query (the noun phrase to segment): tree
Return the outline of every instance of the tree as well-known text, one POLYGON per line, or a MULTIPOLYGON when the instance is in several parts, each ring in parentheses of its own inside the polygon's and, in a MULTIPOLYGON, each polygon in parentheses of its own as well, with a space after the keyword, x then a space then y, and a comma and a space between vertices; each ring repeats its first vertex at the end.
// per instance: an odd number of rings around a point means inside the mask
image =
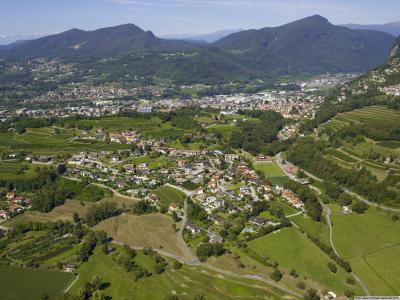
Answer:
POLYGON ((275 269, 271 274, 271 279, 272 279, 277 282, 281 280, 283 275, 282 274, 278 269, 275 269))
POLYGON ((164 272, 165 270, 164 266, 163 266, 160 264, 156 264, 154 267, 154 271, 156 274, 160 274, 164 272))
POLYGON ((309 290, 308 288, 306 295, 304 296, 304 300, 320 300, 320 297, 318 295, 316 290, 311 288, 309 290))
POLYGON ((336 273, 337 272, 337 268, 335 264, 331 262, 330 261, 327 265, 329 269, 332 273, 336 273))
POLYGON ((101 278, 97 275, 95 275, 90 282, 91 285, 93 289, 98 290, 101 288, 102 282, 101 278))
POLYGON ((104 292, 100 290, 97 290, 93 292, 92 297, 93 300, 103 300, 105 299, 104 292))
POLYGON ((73 220, 75 224, 76 222, 76 224, 80 222, 81 219, 80 218, 79 214, 76 212, 74 212, 73 215, 73 220))

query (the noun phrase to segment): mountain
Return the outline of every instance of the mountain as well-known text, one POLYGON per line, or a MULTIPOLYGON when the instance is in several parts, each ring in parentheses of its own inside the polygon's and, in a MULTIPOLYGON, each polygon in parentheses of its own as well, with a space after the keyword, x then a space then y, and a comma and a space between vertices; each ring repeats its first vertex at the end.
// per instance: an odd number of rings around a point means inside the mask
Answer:
POLYGON ((212 45, 241 56, 246 60, 249 66, 266 73, 275 75, 330 72, 356 72, 365 71, 386 60, 393 45, 395 38, 387 33, 365 30, 353 30, 340 26, 332 25, 326 18, 316 15, 281 26, 272 28, 268 27, 257 30, 248 30, 232 34, 218 41, 212 45))
POLYGON ((242 31, 242 29, 229 29, 227 30, 222 30, 210 33, 204 34, 175 34, 164 36, 164 38, 171 39, 176 39, 190 41, 194 42, 213 43, 231 34, 242 31))
POLYGON ((36 39, 42 37, 46 35, 42 34, 38 34, 36 35, 20 35, 8 36, 4 36, 0 35, 0 46, 12 44, 18 41, 23 41, 36 39))
POLYGON ((185 50, 194 47, 192 43, 181 41, 162 39, 157 37, 150 31, 145 31, 138 27, 132 24, 127 24, 118 26, 100 29, 92 31, 85 31, 77 29, 73 29, 59 34, 52 35, 29 41, 26 41, 22 44, 12 47, 12 51, 3 50, 4 55, 15 58, 19 58, 56 57, 68 59, 81 59, 104 58, 122 55, 140 51, 170 51, 185 50))
POLYGON ((71 62, 86 62, 94 68, 100 68, 107 73, 106 67, 112 72, 142 76, 155 76, 184 82, 197 80, 204 82, 230 81, 237 79, 272 77, 287 75, 314 74, 330 72, 363 72, 386 61, 395 39, 392 35, 383 32, 367 30, 353 30, 340 26, 333 25, 326 19, 320 16, 313 16, 278 27, 268 27, 257 30, 246 30, 231 34, 211 44, 205 45, 179 40, 170 40, 156 37, 151 31, 145 31, 135 25, 129 24, 89 31, 76 29, 30 41, 19 42, 6 47, 0 47, 0 57, 20 59, 44 57, 60 59, 71 62), (104 64, 104 58, 113 58, 112 64, 104 64))
POLYGON ((400 21, 398 22, 394 22, 383 24, 359 25, 361 24, 345 24, 341 26, 343 26, 351 29, 358 30, 373 30, 385 32, 390 34, 396 37, 400 35, 400 21))

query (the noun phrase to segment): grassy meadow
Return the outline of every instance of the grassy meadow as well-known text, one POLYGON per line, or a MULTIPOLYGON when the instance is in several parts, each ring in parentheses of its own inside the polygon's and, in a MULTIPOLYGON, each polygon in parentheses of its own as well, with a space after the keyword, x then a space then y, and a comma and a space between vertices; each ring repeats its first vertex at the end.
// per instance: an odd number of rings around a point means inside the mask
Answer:
MULTIPOLYGON (((175 295, 182 299, 193 299, 193 297, 203 295, 207 299, 216 300, 241 299, 245 300, 256 299, 293 299, 293 297, 284 295, 276 289, 255 281, 221 275, 203 268, 184 266, 179 270, 173 270, 168 266, 165 272, 159 275, 153 274, 148 278, 135 281, 116 264, 111 255, 106 255, 96 249, 94 255, 90 257, 89 261, 81 266, 78 271, 80 275, 79 279, 69 292, 76 294, 86 281, 89 281, 94 275, 98 275, 108 285, 104 291, 106 296, 112 297, 114 299, 144 299, 163 299, 175 295)), ((136 264, 151 271, 154 263, 146 256, 139 251, 134 260, 136 264)))
POLYGON ((39 299, 43 295, 54 296, 62 293, 69 283, 73 280, 73 275, 69 273, 54 271, 48 271, 28 269, 24 269, 12 266, 0 265, 0 288, 1 294, 0 298, 4 300, 14 300, 39 299))
POLYGON ((367 212, 362 214, 345 215, 339 212, 332 215, 331 218, 333 225, 333 238, 335 246, 343 258, 349 260, 355 272, 364 282, 373 294, 388 295, 399 294, 400 281, 398 276, 392 276, 400 273, 400 261, 394 258, 400 256, 400 223, 391 220, 392 214, 373 208, 369 208, 367 212))
POLYGON ((332 273, 327 266, 328 262, 332 262, 332 260, 316 246, 303 234, 295 228, 285 228, 277 232, 254 240, 249 243, 249 247, 260 256, 268 258, 277 261, 279 265, 289 270, 294 268, 301 277, 306 277, 311 278, 315 281, 329 288, 342 293, 348 289, 354 289, 359 295, 361 292, 358 287, 350 286, 346 283, 346 279, 349 275, 344 270, 339 267, 336 274, 332 273))

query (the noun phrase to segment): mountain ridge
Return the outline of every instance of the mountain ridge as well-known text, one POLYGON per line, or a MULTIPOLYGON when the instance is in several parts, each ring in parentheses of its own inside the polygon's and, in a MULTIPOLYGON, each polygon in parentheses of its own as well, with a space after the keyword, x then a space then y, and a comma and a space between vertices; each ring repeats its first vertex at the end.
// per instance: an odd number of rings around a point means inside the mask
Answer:
POLYGON ((256 76, 272 76, 343 72, 363 72, 386 61, 394 42, 395 38, 389 34, 377 31, 363 30, 354 30, 332 24, 323 16, 315 15, 280 26, 246 30, 231 34, 211 44, 207 45, 178 40, 170 40, 157 37, 150 31, 145 31, 133 24, 126 24, 89 31, 73 29, 57 34, 13 45, 11 49, 0 48, 0 55, 10 59, 49 58, 57 58, 70 62, 88 61, 93 62, 106 58, 117 58, 116 63, 124 61, 124 65, 129 65, 133 69, 127 69, 128 72, 150 75, 162 74, 168 77, 167 70, 176 74, 180 72, 186 76, 197 78, 193 73, 204 74, 221 74, 214 68, 221 68, 227 81, 231 79, 229 73, 239 76, 250 73, 256 76), (165 51, 172 55, 159 56, 165 51), (145 52, 153 56, 141 56, 145 52))

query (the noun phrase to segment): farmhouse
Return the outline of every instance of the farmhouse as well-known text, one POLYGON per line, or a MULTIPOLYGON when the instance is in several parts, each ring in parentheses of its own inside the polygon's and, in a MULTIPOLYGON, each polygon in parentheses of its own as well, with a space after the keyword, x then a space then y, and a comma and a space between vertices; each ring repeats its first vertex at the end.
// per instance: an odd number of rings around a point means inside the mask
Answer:
POLYGON ((184 227, 187 229, 190 231, 191 231, 192 234, 196 234, 200 233, 201 230, 199 226, 195 224, 188 224, 184 227))
POLYGON ((208 235, 210 244, 211 243, 223 243, 223 238, 221 236, 214 232, 209 232, 208 235))
POLYGON ((249 222, 255 225, 260 227, 266 225, 268 222, 268 220, 262 217, 255 217, 253 216, 249 218, 249 222))

